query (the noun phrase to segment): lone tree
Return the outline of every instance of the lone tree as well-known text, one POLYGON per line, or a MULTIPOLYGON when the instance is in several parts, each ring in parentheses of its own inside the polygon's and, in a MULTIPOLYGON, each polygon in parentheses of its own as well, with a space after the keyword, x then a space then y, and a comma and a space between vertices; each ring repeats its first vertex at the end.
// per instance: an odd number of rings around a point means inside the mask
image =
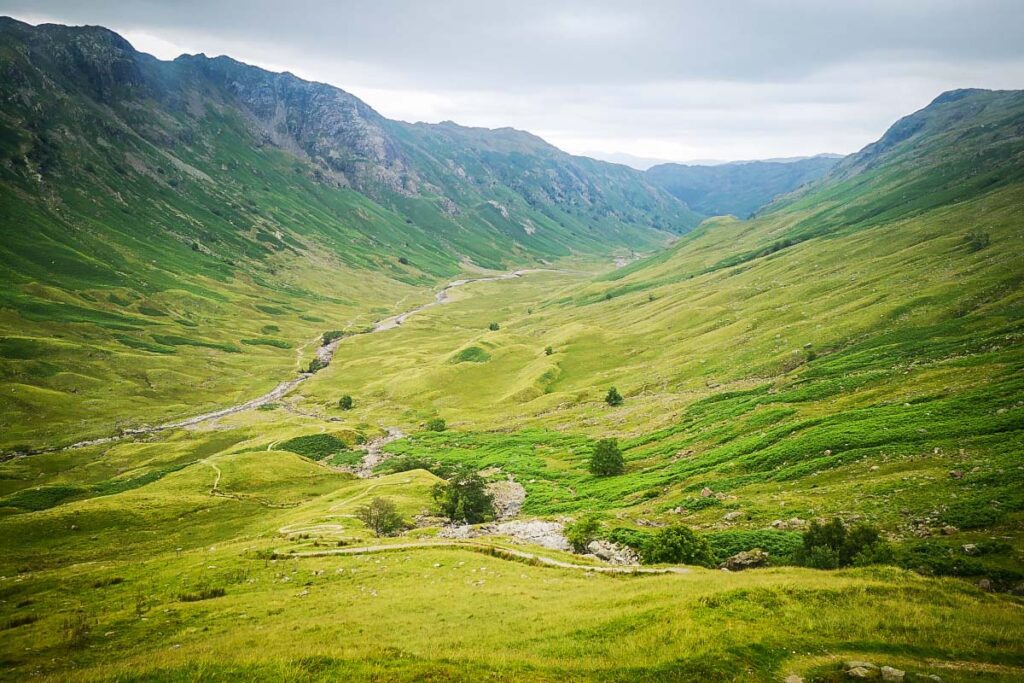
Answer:
POLYGON ((343 395, 339 400, 338 404, 340 409, 344 410, 348 410, 352 409, 354 405, 352 397, 349 395, 343 395))
POLYGON ((606 395, 605 400, 610 406, 617 406, 623 403, 623 398, 614 386, 609 389, 606 395))
POLYGON ((499 330, 500 326, 497 322, 493 322, 489 323, 488 328, 491 331, 495 331, 499 330))
POLYGON ((452 520, 467 523, 479 523, 493 518, 493 497, 487 492, 485 482, 473 468, 467 465, 460 465, 447 481, 437 483, 432 490, 432 495, 442 514, 452 520))
POLYGON ((616 439, 601 439, 597 444, 590 458, 589 469, 592 474, 599 476, 608 476, 621 474, 624 470, 624 460, 616 439))
POLYGON ((361 507, 356 510, 356 517, 366 524, 377 537, 391 535, 403 527, 404 523, 393 502, 386 498, 376 497, 367 505, 361 507))
POLYGON ((426 422, 426 428, 428 431, 441 432, 445 431, 446 427, 446 421, 442 418, 432 418, 426 422))
POLYGON ((553 348, 553 347, 549 345, 544 348, 545 355, 549 356, 553 354, 554 353, 553 348))

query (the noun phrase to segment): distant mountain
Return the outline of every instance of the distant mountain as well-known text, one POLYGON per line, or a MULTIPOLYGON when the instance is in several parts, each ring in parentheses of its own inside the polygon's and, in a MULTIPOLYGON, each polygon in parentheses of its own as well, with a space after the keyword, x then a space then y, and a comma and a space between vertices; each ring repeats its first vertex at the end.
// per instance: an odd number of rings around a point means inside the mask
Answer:
POLYGON ((672 162, 667 159, 643 157, 621 152, 610 152, 589 151, 581 153, 584 156, 611 163, 622 164, 641 171, 644 171, 653 166, 672 162))
POLYGON ((665 164, 652 167, 645 172, 648 180, 684 202, 695 211, 708 216, 730 214, 742 218, 747 218, 776 198, 825 175, 842 157, 837 155, 824 154, 812 157, 756 161, 733 162, 716 165, 665 164))

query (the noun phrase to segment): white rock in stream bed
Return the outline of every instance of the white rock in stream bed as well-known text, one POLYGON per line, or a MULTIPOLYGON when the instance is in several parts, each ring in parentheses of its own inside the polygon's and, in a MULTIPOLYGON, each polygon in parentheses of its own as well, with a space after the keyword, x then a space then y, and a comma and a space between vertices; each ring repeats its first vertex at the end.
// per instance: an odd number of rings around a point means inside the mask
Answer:
POLYGON ((563 534, 563 525, 557 522, 538 520, 528 521, 511 521, 487 524, 477 526, 463 525, 446 527, 439 532, 438 536, 443 538, 464 539, 492 535, 508 536, 525 543, 529 543, 556 550, 570 551, 571 547, 563 534))

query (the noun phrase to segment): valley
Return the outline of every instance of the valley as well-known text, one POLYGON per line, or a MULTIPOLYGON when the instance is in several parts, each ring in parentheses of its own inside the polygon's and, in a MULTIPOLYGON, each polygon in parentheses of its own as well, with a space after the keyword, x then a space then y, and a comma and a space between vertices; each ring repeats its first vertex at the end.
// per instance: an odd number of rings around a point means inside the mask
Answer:
POLYGON ((0 680, 87 681, 822 681, 1018 681, 1024 674, 1024 90, 945 91, 854 154, 701 170, 689 165, 640 171, 568 154, 527 132, 389 120, 346 91, 218 56, 156 60, 103 27, 34 26, 0 18, 0 210, 5 236, 0 249, 0 680))

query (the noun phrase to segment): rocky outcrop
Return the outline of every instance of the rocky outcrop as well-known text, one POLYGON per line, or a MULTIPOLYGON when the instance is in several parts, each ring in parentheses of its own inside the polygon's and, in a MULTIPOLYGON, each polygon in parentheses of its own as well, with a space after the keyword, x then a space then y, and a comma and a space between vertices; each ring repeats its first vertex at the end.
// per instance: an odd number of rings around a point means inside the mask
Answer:
POLYGON ((767 566, 769 563, 769 554, 762 549, 754 549, 740 552, 730 557, 719 566, 723 569, 731 571, 740 571, 754 568, 767 566))

